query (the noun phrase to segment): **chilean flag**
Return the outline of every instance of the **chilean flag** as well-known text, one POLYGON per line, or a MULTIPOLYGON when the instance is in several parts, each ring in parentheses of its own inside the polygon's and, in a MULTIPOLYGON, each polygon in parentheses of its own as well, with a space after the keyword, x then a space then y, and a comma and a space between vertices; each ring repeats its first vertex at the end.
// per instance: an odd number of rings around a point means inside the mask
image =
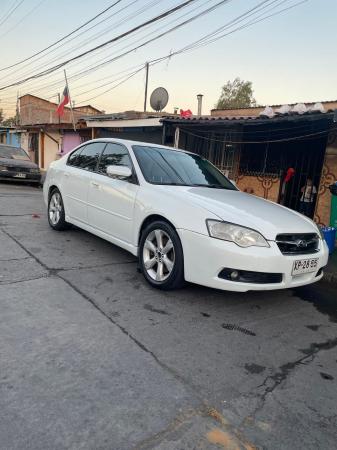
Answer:
POLYGON ((60 103, 59 104, 56 112, 59 117, 63 116, 64 112, 64 106, 68 104, 70 99, 69 94, 68 86, 65 86, 60 103))

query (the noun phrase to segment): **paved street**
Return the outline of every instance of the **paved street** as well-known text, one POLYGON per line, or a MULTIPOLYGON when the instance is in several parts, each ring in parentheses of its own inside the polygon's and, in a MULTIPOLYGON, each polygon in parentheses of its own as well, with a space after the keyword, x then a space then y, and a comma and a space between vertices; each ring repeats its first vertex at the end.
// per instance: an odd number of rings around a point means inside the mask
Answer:
POLYGON ((149 287, 138 272, 134 257, 114 246, 79 229, 58 233, 49 229, 40 188, 1 184, 0 189, 0 446, 3 450, 26 449, 149 449, 172 450, 203 449, 336 449, 337 434, 337 287, 323 282, 297 290, 242 294, 221 292, 191 285, 180 291, 160 292, 149 287))

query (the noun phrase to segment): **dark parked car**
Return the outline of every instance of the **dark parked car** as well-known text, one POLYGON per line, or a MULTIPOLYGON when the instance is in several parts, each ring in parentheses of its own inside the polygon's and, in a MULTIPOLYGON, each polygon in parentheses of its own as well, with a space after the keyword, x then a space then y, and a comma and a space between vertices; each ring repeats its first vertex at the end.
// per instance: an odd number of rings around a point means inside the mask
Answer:
POLYGON ((21 148, 0 144, 0 180, 5 181, 20 181, 39 185, 41 182, 41 173, 38 165, 32 162, 26 152, 21 148))

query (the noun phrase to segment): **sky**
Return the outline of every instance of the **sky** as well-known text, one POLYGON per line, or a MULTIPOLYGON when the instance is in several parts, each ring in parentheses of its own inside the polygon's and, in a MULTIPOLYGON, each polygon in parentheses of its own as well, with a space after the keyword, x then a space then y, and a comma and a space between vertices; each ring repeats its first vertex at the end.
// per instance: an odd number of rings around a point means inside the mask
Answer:
MULTIPOLYGON (((236 77, 252 82, 256 100, 260 104, 265 105, 332 100, 337 99, 337 75, 336 40, 337 0, 308 0, 294 8, 249 27, 235 32, 211 44, 181 55, 175 56, 149 68, 149 93, 158 86, 164 86, 169 94, 169 103, 165 109, 171 113, 175 107, 197 111, 197 94, 203 94, 203 113, 208 114, 218 99, 222 85, 236 77)), ((64 36, 112 4, 112 0, 1 0, 0 31, 2 54, 0 62, 0 88, 39 72, 110 39, 183 2, 182 0, 120 0, 119 4, 75 35, 59 49, 54 47, 44 54, 11 69, 1 70, 43 49, 64 36), (17 5, 17 10, 6 20, 6 12, 17 5)), ((126 78, 148 61, 171 53, 198 39, 259 4, 263 0, 230 0, 212 12, 161 38, 85 76, 77 74, 146 40, 158 35, 167 29, 209 7, 217 4, 219 0, 195 0, 192 4, 173 15, 103 49, 66 66, 71 96, 76 106, 89 103, 109 113, 127 110, 142 110, 144 101, 145 70, 141 70, 127 81, 126 78), (121 80, 126 82, 114 88, 121 80)), ((17 95, 31 93, 56 102, 58 93, 64 89, 63 67, 56 72, 21 85, 0 91, 0 106, 7 117, 13 114, 17 95)), ((281 5, 270 13, 294 4, 301 0, 277 0, 281 5)), ((270 8, 277 5, 270 0, 270 8)))

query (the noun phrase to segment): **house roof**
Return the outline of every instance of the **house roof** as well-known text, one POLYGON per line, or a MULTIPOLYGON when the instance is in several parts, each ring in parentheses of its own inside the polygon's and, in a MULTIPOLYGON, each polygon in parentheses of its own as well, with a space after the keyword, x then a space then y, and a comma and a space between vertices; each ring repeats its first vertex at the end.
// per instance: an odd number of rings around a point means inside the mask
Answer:
POLYGON ((149 119, 160 118, 164 117, 171 116, 170 114, 163 112, 158 113, 156 112, 152 112, 130 111, 120 112, 107 114, 91 115, 86 115, 80 118, 83 120, 90 121, 105 121, 126 120, 149 119))
POLYGON ((259 124, 283 122, 293 122, 309 120, 310 121, 320 120, 324 118, 332 122, 336 111, 330 109, 327 113, 313 112, 307 112, 303 114, 293 113, 278 115, 270 118, 266 116, 223 116, 213 116, 209 115, 199 116, 192 116, 187 118, 178 116, 171 116, 162 118, 160 122, 173 124, 175 123, 180 124, 219 125, 227 125, 231 126, 234 124, 259 124))
MULTIPOLYGON (((229 108, 215 108, 211 110, 212 112, 221 111, 231 111, 235 110, 236 111, 242 109, 240 110, 245 110, 249 109, 254 110, 258 109, 265 108, 267 105, 258 105, 260 106, 251 106, 239 108, 233 108, 235 107, 229 108)), ((305 104, 306 105, 313 105, 317 103, 320 103, 324 105, 329 104, 336 103, 337 105, 337 100, 327 100, 329 101, 309 102, 300 102, 305 104)), ((281 104, 274 104, 270 105, 267 106, 270 106, 272 108, 279 108, 283 105, 281 104)), ((298 103, 289 103, 288 105, 292 107, 296 105, 298 103)))

